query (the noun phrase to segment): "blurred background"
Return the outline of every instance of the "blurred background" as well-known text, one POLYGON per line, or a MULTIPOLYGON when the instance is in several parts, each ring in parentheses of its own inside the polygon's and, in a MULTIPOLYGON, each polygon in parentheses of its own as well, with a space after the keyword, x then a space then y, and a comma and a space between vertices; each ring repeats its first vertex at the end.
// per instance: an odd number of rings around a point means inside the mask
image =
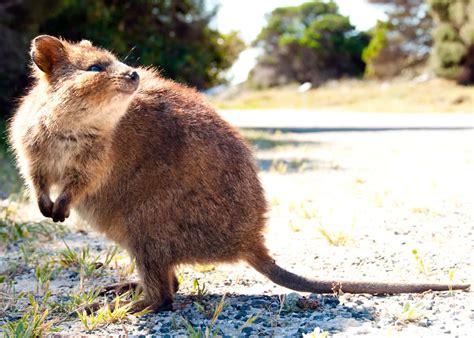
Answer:
POLYGON ((335 1, 263 0, 259 1, 205 0, 139 0, 133 1, 111 0, 1 0, 0 5, 0 96, 0 115, 3 119, 10 114, 16 98, 22 93, 28 82, 29 44, 34 36, 47 33, 72 40, 89 39, 96 44, 111 50, 131 65, 155 65, 166 76, 212 94, 217 105, 224 108, 308 107, 317 109, 368 110, 417 110, 440 111, 465 110, 473 104, 471 92, 455 85, 468 85, 474 83, 474 2, 470 0, 341 0, 335 1), (425 83, 428 90, 404 90, 406 82, 425 83), (384 104, 371 103, 367 107, 363 100, 379 94, 384 104), (339 101, 338 87, 355 90, 339 101), (297 87, 305 82, 308 92, 301 100, 297 87), (441 100, 438 94, 441 87, 448 96, 441 100), (412 105, 397 101, 397 97, 407 99, 412 105), (436 76, 452 82, 433 81, 436 76), (379 93, 380 85, 385 91, 379 93))
MULTIPOLYGON (((110 49, 129 65, 154 65, 164 76, 196 88, 206 94, 218 109, 235 125, 251 127, 287 127, 294 114, 303 111, 309 113, 298 120, 297 125, 321 126, 315 120, 321 121, 331 115, 320 116, 317 112, 396 112, 422 113, 473 112, 474 103, 474 0, 337 0, 333 1, 271 0, 133 0, 1 0, 0 5, 0 127, 2 149, 5 149, 5 123, 28 84, 29 47, 31 39, 40 34, 50 34, 74 41, 89 39, 95 44, 110 49)), ((1 155, 0 161, 9 162, 7 155, 1 155)), ((340 123, 330 120, 329 125, 337 127, 340 123)), ((5 169, 2 176, 13 175, 5 169)), ((351 115, 353 121, 361 120, 355 115, 351 115)), ((2 191, 12 190, 3 186, 2 191)))

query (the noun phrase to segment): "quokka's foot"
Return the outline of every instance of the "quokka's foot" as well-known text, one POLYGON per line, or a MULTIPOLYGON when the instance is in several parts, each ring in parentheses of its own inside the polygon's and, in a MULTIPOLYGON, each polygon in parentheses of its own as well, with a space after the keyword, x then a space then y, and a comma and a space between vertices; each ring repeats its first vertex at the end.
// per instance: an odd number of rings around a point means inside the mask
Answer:
MULTIPOLYGON (((171 302, 170 302, 159 305, 153 305, 146 301, 142 300, 134 303, 129 309, 129 313, 133 314, 136 313, 141 312, 148 309, 151 312, 158 313, 156 312, 175 311, 171 302)), ((101 304, 100 302, 96 302, 92 304, 77 310, 77 312, 81 313, 84 311, 89 315, 98 311, 99 309, 108 305, 109 310, 113 312, 116 307, 116 302, 111 302, 107 304, 101 304)), ((127 306, 132 301, 123 301, 118 304, 119 307, 127 306)))
MULTIPOLYGON (((97 302, 95 302, 91 304, 75 311, 81 313, 84 311, 89 315, 90 315, 96 312, 100 309, 104 307, 108 306, 109 310, 113 312, 116 308, 116 304, 115 302, 103 303, 97 302)), ((123 301, 118 304, 119 307, 125 306, 131 302, 129 301, 123 301)), ((131 310, 130 312, 132 313, 137 312, 131 310)))
POLYGON ((54 202, 52 212, 52 217, 54 222, 64 222, 66 218, 68 218, 70 214, 70 201, 68 197, 66 196, 61 196, 54 202))
POLYGON ((80 307, 81 308, 74 310, 77 312, 81 313, 85 311, 87 315, 88 314, 89 315, 95 312, 101 308, 104 305, 99 302, 95 302, 91 304, 86 306, 80 307))
POLYGON ((38 206, 43 216, 48 218, 52 218, 53 207, 53 203, 47 194, 43 193, 41 193, 38 198, 38 206))
POLYGON ((124 282, 105 286, 100 290, 99 295, 103 295, 107 293, 112 292, 117 295, 121 295, 129 291, 132 291, 141 290, 141 285, 139 282, 135 281, 132 281, 128 282, 124 282))
POLYGON ((172 301, 165 302, 161 304, 151 304, 150 302, 143 300, 136 302, 132 307, 132 311, 130 312, 135 313, 140 312, 148 308, 151 312, 158 313, 156 312, 174 311, 173 305, 172 301))

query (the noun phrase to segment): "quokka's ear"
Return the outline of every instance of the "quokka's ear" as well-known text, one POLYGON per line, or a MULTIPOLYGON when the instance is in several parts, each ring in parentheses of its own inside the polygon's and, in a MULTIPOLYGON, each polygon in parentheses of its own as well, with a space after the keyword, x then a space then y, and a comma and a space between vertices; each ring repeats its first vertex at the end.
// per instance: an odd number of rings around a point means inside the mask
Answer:
POLYGON ((33 61, 40 70, 47 74, 51 73, 56 65, 65 57, 65 48, 62 42, 58 39, 52 36, 46 35, 40 35, 32 40, 30 54, 33 61))
POLYGON ((79 43, 80 46, 87 47, 92 47, 92 42, 88 40, 83 39, 83 41, 82 39, 79 43))

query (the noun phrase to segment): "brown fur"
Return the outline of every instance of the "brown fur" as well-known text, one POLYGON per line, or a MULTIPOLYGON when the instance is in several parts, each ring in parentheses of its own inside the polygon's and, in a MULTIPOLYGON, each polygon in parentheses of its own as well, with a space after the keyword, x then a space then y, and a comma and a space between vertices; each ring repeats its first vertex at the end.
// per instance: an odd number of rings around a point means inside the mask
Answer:
MULTIPOLYGON (((22 101, 13 119, 10 130, 10 140, 18 159, 19 166, 43 215, 63 222, 72 207, 96 228, 128 250, 136 260, 145 293, 142 306, 150 306, 156 310, 170 309, 176 287, 175 266, 182 264, 246 261, 276 283, 300 291, 327 293, 339 290, 355 293, 393 293, 448 289, 449 285, 427 284, 420 285, 353 282, 313 281, 295 275, 277 266, 266 250, 262 233, 265 225, 266 202, 249 147, 236 130, 220 118, 196 91, 162 78, 154 69, 137 68, 141 84, 137 87, 128 75, 134 70, 120 62, 109 52, 92 46, 88 41, 74 44, 48 36, 41 36, 32 41, 33 73, 37 81, 22 101), (91 64, 101 64, 105 70, 101 72, 86 71, 91 64), (50 195, 51 188, 57 188, 59 195, 53 204, 50 195)), ((466 289, 469 285, 451 285, 455 289, 466 289)))

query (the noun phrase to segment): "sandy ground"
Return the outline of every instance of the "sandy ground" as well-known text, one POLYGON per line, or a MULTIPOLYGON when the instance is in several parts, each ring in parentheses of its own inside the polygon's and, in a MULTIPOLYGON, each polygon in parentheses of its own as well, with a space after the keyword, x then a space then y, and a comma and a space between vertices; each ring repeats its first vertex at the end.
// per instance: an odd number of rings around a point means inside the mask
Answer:
MULTIPOLYGON (((243 132, 255 147, 262 180, 271 206, 268 225, 267 243, 279 265, 309 277, 402 281, 473 281, 474 271, 472 260, 474 245, 474 133, 471 115, 457 114, 450 117, 433 114, 410 117, 406 115, 388 115, 346 114, 321 117, 319 125, 316 115, 298 120, 298 116, 260 111, 254 114, 237 117, 235 112, 223 112, 224 116, 235 124, 247 128, 243 132), (420 259, 411 252, 416 249, 420 259)), ((474 298, 472 292, 451 292, 377 297, 363 295, 309 296, 319 305, 312 309, 301 309, 286 302, 310 295, 299 295, 275 285, 245 265, 234 265, 199 269, 184 267, 182 271, 184 279, 177 301, 181 309, 174 312, 127 319, 124 323, 101 326, 90 334, 191 334, 184 322, 188 322, 199 331, 209 327, 215 333, 233 335, 302 335, 318 328, 334 336, 471 336, 474 319, 474 298), (203 300, 206 305, 215 304, 226 294, 226 306, 219 319, 214 322, 193 304, 193 279, 206 285, 207 293, 203 300), (405 318, 404 304, 417 307, 416 318, 405 318), (246 325, 246 321, 255 314, 258 320, 246 325)), ((79 248, 90 242, 95 250, 101 250, 111 244, 90 230, 86 234, 74 232, 65 238, 70 247, 79 248)), ((52 294, 65 294, 78 286, 78 278, 63 273, 51 283, 52 294)), ((56 325, 66 333, 75 334, 85 331, 78 319, 71 317, 56 325)), ((17 289, 34 290, 34 274, 26 272, 16 277, 17 289)), ((112 269, 110 275, 91 281, 91 285, 107 283, 117 278, 112 269)), ((0 262, 4 264, 17 256, 16 248, 10 248, 0 262)), ((51 251, 63 244, 59 243, 48 243, 51 251)), ((11 309, 10 320, 16 317, 11 309)))
POLYGON ((231 87, 223 92, 210 97, 212 103, 223 109, 279 109, 283 108, 300 109, 313 109, 333 111, 358 112, 367 111, 381 113, 431 113, 438 112, 449 113, 474 111, 474 92, 471 86, 460 86, 448 80, 426 78, 426 74, 412 80, 404 79, 395 79, 391 81, 379 81, 348 79, 330 81, 323 85, 301 92, 302 87, 294 84, 287 86, 256 90, 240 86, 231 87))

